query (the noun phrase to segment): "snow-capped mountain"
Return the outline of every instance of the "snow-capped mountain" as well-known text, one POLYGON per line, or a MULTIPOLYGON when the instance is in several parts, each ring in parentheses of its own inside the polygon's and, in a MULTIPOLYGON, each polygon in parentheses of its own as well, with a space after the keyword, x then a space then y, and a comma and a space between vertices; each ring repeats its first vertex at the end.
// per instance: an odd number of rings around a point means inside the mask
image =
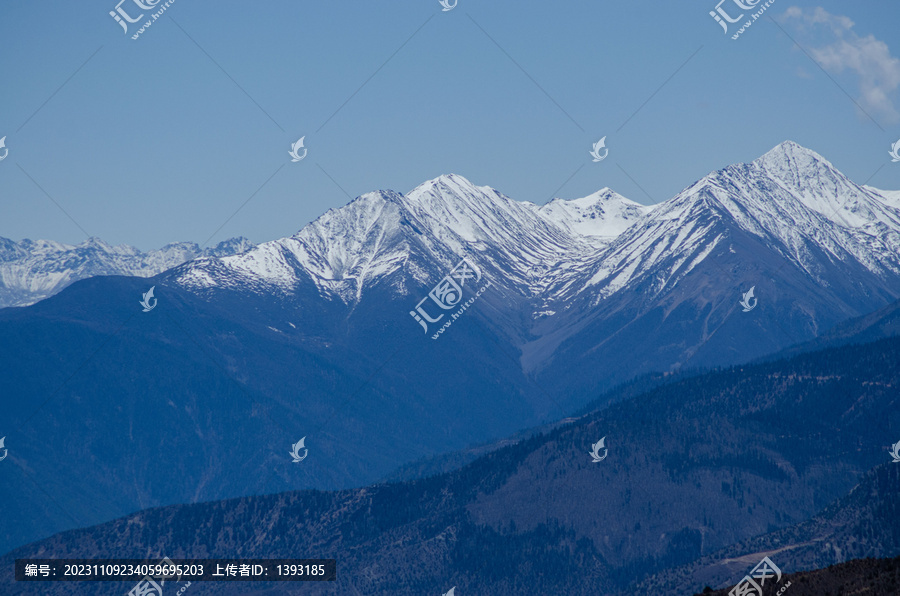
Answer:
POLYGON ((606 376, 617 374, 606 362, 615 362, 625 354, 635 355, 627 375, 658 369, 661 360, 673 365, 723 365, 763 355, 777 345, 806 341, 842 320, 875 310, 900 296, 900 211, 879 195, 852 182, 819 154, 787 141, 751 163, 730 166, 710 174, 658 206, 626 230, 577 273, 575 279, 560 279, 545 292, 543 309, 555 314, 538 321, 532 332, 534 338, 523 347, 523 363, 528 370, 549 366, 550 361, 560 361, 556 374, 575 375, 569 364, 589 353, 606 376), (759 310, 747 316, 739 306, 743 294, 753 287, 759 310))
POLYGON ((405 195, 390 191, 365 194, 341 209, 331 210, 292 237, 265 243, 233 258, 196 260, 179 272, 177 282, 187 287, 247 287, 259 283, 288 290, 302 280, 311 280, 320 291, 350 303, 360 299, 367 285, 387 280, 400 297, 410 292, 410 284, 427 283, 434 267, 445 268, 464 254, 498 278, 497 284, 524 297, 539 294, 541 313, 570 307, 577 296, 590 295, 592 303, 646 282, 652 295, 673 287, 716 250, 734 253, 735 232, 743 233, 789 261, 817 283, 826 283, 829 269, 854 266, 883 281, 900 276, 900 209, 892 205, 891 193, 857 186, 819 154, 787 141, 750 164, 737 164, 711 174, 655 208, 643 206, 606 189, 577 200, 556 199, 541 207, 512 200, 492 188, 476 186, 456 174, 426 182, 405 195))
POLYGON ((824 276, 828 262, 833 265, 853 263, 881 279, 895 279, 900 273, 900 209, 890 205, 884 197, 853 183, 821 156, 792 142, 785 142, 750 164, 738 164, 710 174, 659 206, 644 220, 623 232, 597 261, 601 263, 579 291, 594 286, 598 298, 606 297, 634 283, 652 276, 652 291, 658 292, 671 287, 707 258, 719 246, 733 252, 733 246, 727 245, 730 231, 741 230, 762 241, 818 282, 828 283, 824 276))
MULTIPOLYGON (((894 204, 896 193, 856 185, 819 154, 787 140, 751 163, 733 165, 712 173, 656 207, 642 206, 606 188, 581 199, 556 199, 543 206, 514 200, 487 186, 476 186, 459 175, 444 175, 403 194, 393 191, 368 192, 340 209, 332 209, 293 235, 226 256, 212 251, 198 258, 196 247, 164 250, 151 258, 126 247, 105 247, 102 272, 154 275, 176 261, 189 261, 167 272, 164 279, 184 289, 209 296, 221 291, 299 299, 314 311, 313 295, 329 306, 340 303, 351 313, 367 300, 409 301, 442 277, 463 255, 494 283, 493 323, 522 351, 526 371, 553 356, 558 348, 595 322, 602 322, 604 338, 663 306, 666 314, 685 301, 698 309, 733 303, 733 294, 753 286, 771 302, 775 283, 783 290, 808 292, 816 306, 798 304, 796 341, 809 340, 821 327, 871 310, 900 295, 900 207, 894 204), (684 283, 697 269, 705 271, 706 280, 695 288, 684 283), (680 285, 679 299, 671 294, 680 285), (128 268, 118 263, 130 259, 128 268)), ((34 295, 71 282, 73 269, 82 277, 96 273, 85 267, 53 267, 29 287, 34 295)), ((683 348, 692 354, 714 333, 709 329, 683 348)), ((30 247, 32 259, 41 262, 41 251, 30 247)))
MULTIPOLYGON (((489 187, 477 187, 461 176, 449 174, 426 182, 404 195, 389 190, 364 194, 341 209, 332 209, 291 237, 265 243, 243 254, 221 259, 199 259, 176 271, 176 283, 197 290, 213 287, 244 288, 259 283, 288 292, 300 282, 311 281, 321 293, 334 296, 349 304, 358 301, 367 287, 386 280, 400 297, 411 292, 411 285, 426 284, 435 268, 451 267, 465 254, 492 276, 510 281, 499 285, 530 287, 541 273, 555 267, 566 268, 574 257, 590 254, 594 249, 590 240, 560 224, 528 203, 517 202, 489 187)), ((522 290, 522 295, 531 296, 531 290, 522 290)))
POLYGON ((179 286, 200 292, 222 289, 299 297, 307 286, 330 303, 337 299, 353 312, 396 300, 410 307, 464 255, 493 281, 493 292, 483 300, 483 312, 492 312, 486 322, 512 343, 526 372, 537 374, 557 358, 573 363, 598 358, 590 384, 605 376, 620 354, 639 349, 644 352, 634 366, 616 366, 616 379, 665 366, 720 364, 755 357, 810 338, 837 322, 875 310, 900 296, 900 209, 892 204, 892 194, 856 185, 819 154, 787 140, 751 163, 732 165, 704 177, 669 200, 649 209, 606 189, 578 200, 555 200, 542 207, 516 201, 489 187, 477 186, 457 175, 441 176, 404 194, 388 191, 365 194, 341 209, 331 210, 292 237, 260 245, 247 253, 221 259, 197 259, 167 274, 179 286), (731 328, 739 320, 731 318, 743 293, 752 288, 771 320, 760 328, 731 328))
POLYGON ((247 238, 233 238, 222 242, 213 248, 201 249, 196 243, 184 242, 169 244, 159 249, 144 252, 127 245, 112 246, 97 238, 91 238, 78 245, 71 245, 45 240, 32 241, 27 239, 17 242, 0 237, 0 308, 12 306, 25 306, 54 295, 75 281, 100 275, 125 275, 141 277, 150 277, 202 255, 225 256, 248 250, 254 246, 247 238))
POLYGON ((584 198, 568 200, 556 199, 539 208, 539 212, 548 219, 556 223, 574 235, 582 236, 593 241, 598 248, 607 245, 644 215, 651 211, 652 207, 639 204, 624 197, 608 188, 604 188, 584 198))
POLYGON ((878 189, 870 186, 864 186, 863 188, 880 196, 890 205, 897 208, 900 208, 900 190, 894 190, 894 191, 878 189))

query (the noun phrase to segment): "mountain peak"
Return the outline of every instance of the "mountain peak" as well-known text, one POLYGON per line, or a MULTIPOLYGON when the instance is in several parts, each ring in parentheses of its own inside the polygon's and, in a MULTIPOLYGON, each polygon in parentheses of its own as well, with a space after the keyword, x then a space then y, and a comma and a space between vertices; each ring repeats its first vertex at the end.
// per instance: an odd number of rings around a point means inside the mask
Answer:
POLYGON ((487 193, 492 194, 496 193, 495 189, 488 187, 481 187, 477 186, 464 177, 456 174, 451 173, 441 175, 431 180, 424 182, 405 195, 412 200, 418 200, 427 195, 433 195, 444 196, 448 190, 451 195, 460 196, 464 197, 474 195, 479 195, 487 193))
POLYGON ((538 209, 541 214, 569 231, 584 237, 594 238, 605 243, 617 236, 652 209, 630 200, 607 187, 584 197, 569 200, 556 198, 538 209))
POLYGON ((826 159, 816 152, 787 139, 769 151, 753 162, 774 173, 779 171, 805 169, 819 165, 823 165, 830 169, 834 169, 833 165, 826 159))
POLYGON ((434 179, 433 178, 433 182, 438 182, 458 184, 462 184, 467 185, 474 186, 469 180, 462 176, 454 173, 450 173, 448 174, 443 174, 434 179))
MULTIPOLYGON (((887 196, 872 192, 852 182, 829 161, 817 153, 787 140, 752 163, 751 167, 757 169, 757 174, 774 181, 807 207, 837 224, 849 229, 885 225, 895 229, 900 223, 900 216, 887 196)), ((792 218, 796 221, 797 214, 792 214, 792 218)))
POLYGON ((813 151, 789 139, 788 139, 773 147, 768 153, 783 151, 796 151, 809 152, 814 153, 813 151))

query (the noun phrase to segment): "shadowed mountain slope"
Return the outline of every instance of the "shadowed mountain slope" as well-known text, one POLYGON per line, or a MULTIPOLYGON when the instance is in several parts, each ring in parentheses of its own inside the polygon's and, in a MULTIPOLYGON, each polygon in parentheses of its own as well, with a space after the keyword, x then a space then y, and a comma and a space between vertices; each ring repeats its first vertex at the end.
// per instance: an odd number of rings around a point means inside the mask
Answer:
MULTIPOLYGON (((886 447, 900 431, 897 411, 900 339, 893 338, 861 346, 850 346, 699 376, 668 385, 486 455, 459 470, 422 480, 328 493, 309 491, 149 510, 99 526, 68 532, 3 556, 3 585, 9 585, 12 559, 40 554, 59 557, 126 557, 156 554, 177 557, 338 557, 338 582, 304 587, 310 594, 409 594, 445 591, 456 584, 458 593, 515 594, 536 585, 540 593, 613 594, 650 573, 685 564, 768 531, 797 525, 867 480, 867 471, 885 461, 886 447), (600 437, 607 436, 608 458, 594 464, 587 452, 600 437)), ((244 594, 245 586, 199 585, 197 594, 244 594)), ((112 586, 82 585, 83 594, 111 594, 112 586)), ((864 494, 858 490, 846 497, 866 510, 864 494)), ((852 532, 834 546, 851 554, 852 532)))

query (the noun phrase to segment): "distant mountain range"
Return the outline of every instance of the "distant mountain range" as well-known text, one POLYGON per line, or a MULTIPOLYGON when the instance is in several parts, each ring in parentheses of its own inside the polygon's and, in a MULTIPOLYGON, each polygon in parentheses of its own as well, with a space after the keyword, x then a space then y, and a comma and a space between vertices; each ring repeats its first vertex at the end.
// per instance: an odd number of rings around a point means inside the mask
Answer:
MULTIPOLYGON (((458 470, 423 479, 333 492, 303 491, 152 509, 91 528, 70 531, 8 553, 0 561, 0 582, 11 595, 28 593, 29 586, 11 582, 13 559, 35 556, 82 558, 107 557, 335 557, 340 561, 336 585, 304 585, 305 594, 442 594, 455 585, 457 594, 517 595, 522 593, 587 595, 638 594, 687 594, 735 583, 767 553, 785 574, 863 556, 888 557, 900 555, 896 518, 900 502, 900 467, 891 462, 887 447, 900 436, 896 388, 900 380, 900 337, 862 345, 848 345, 773 362, 714 372, 671 383, 485 455, 458 470), (599 437, 606 437, 607 457, 595 463, 588 452, 599 437)), ((224 584, 200 586, 198 594, 277 594, 284 586, 224 584)), ((78 585, 80 594, 118 594, 127 586, 90 583, 78 585)), ((63 594, 67 585, 44 584, 43 594, 63 594)))
POLYGON ((141 277, 151 277, 199 256, 228 257, 250 249, 255 245, 245 238, 233 238, 222 242, 212 248, 201 249, 196 243, 184 242, 168 244, 160 249, 143 252, 129 245, 111 246, 97 238, 91 238, 77 246, 44 240, 24 240, 17 242, 0 237, 0 308, 15 306, 27 306, 57 293, 75 281, 101 275, 123 275, 141 277))
POLYGON ((405 195, 391 191, 372 192, 326 213, 294 235, 229 256, 201 256, 149 278, 109 276, 87 278, 28 308, 0 310, 0 398, 9 459, 26 477, 0 476, 0 489, 21 495, 0 527, 0 551, 68 528, 90 525, 151 506, 214 500, 306 488, 339 489, 368 485, 413 462, 505 439, 524 429, 558 421, 635 376, 746 362, 816 338, 838 323, 871 313, 900 298, 900 211, 887 193, 855 185, 817 153, 787 141, 755 161, 714 172, 651 210, 605 189, 589 197, 537 207, 450 174, 425 183, 405 195), (311 455, 301 465, 292 463, 287 451, 303 436, 311 455), (137 301, 153 285, 158 305, 144 313, 137 301))

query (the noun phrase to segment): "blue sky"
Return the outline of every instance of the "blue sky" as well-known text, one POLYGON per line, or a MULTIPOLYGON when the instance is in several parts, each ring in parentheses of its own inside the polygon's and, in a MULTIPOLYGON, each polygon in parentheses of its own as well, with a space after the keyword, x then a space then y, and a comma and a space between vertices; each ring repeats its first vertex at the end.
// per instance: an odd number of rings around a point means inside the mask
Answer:
MULTIPOLYGON (((719 0, 643 3, 626 0, 579 0, 564 3, 460 0, 455 10, 444 12, 437 0, 378 2, 341 1, 197 2, 177 0, 135 41, 108 14, 119 0, 87 0, 79 2, 2 3, 0 10, 2 92, 0 96, 0 132, 10 153, 0 164, 0 236, 80 243, 89 235, 146 249, 181 240, 213 243, 241 234, 258 243, 292 234, 330 208, 338 208, 360 194, 381 188, 405 192, 426 180, 451 171, 516 198, 542 204, 554 196, 577 198, 607 186, 645 205, 667 199, 708 172, 736 162, 750 161, 787 138, 820 152, 855 181, 900 190, 900 163, 891 163, 888 150, 900 136, 899 4, 882 2, 776 2, 735 41, 709 15, 719 0), (587 151, 605 134, 610 156, 593 164, 587 151), (287 150, 304 134, 308 158, 292 164, 287 150)), ((127 0, 120 5, 132 16, 145 12, 127 0)), ((721 7, 734 17, 743 12, 730 0, 721 7)))

